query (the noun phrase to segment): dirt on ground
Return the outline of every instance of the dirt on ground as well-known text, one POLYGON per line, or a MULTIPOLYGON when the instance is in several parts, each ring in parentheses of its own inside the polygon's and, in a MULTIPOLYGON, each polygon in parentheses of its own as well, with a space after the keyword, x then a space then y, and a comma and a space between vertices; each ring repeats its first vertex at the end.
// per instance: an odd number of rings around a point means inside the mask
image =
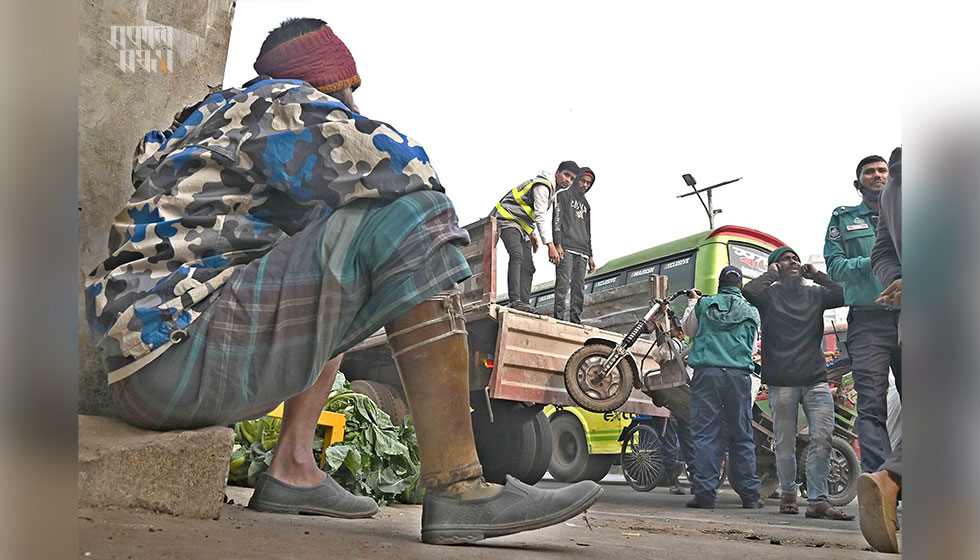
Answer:
POLYGON ((78 508, 79 557, 121 559, 184 559, 188 558, 247 559, 293 558, 389 559, 472 558, 498 560, 505 558, 577 558, 603 560, 626 553, 637 558, 665 558, 703 560, 707 558, 753 558, 791 553, 794 558, 870 558, 878 554, 868 551, 855 523, 840 527, 806 526, 801 518, 786 523, 771 511, 750 514, 721 505, 715 510, 684 510, 680 497, 654 493, 640 494, 623 487, 604 485, 608 492, 587 513, 556 526, 461 546, 432 546, 420 542, 421 506, 395 504, 383 507, 373 519, 341 520, 322 517, 259 513, 245 508, 251 489, 229 487, 219 519, 199 520, 131 510, 78 508))

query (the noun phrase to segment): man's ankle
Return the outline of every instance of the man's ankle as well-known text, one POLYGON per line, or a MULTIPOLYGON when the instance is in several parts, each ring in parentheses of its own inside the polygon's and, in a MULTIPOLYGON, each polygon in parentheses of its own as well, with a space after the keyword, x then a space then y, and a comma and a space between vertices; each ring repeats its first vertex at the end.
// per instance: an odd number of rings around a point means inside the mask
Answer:
POLYGON ((283 482, 297 486, 313 486, 322 483, 327 475, 317 465, 312 456, 305 459, 285 455, 281 456, 275 456, 267 471, 269 475, 283 482))
POLYGON ((889 476, 887 477, 901 489, 902 479, 901 475, 887 470, 883 471, 889 476))
POLYGON ((478 477, 457 482, 441 487, 426 490, 436 495, 451 498, 465 500, 477 499, 491 497, 499 493, 504 488, 500 485, 487 483, 482 477, 478 477))

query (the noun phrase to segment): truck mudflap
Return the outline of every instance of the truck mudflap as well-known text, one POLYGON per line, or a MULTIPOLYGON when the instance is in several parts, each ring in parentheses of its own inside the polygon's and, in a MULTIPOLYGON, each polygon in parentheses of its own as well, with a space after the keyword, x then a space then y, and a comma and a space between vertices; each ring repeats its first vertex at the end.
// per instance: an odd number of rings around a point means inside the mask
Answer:
MULTIPOLYGON (((615 344, 622 338, 621 334, 566 322, 549 317, 534 315, 499 306, 496 311, 498 322, 498 335, 493 367, 489 387, 491 396, 500 399, 568 406, 576 406, 564 388, 563 373, 568 357, 590 339, 605 339, 615 344)), ((618 411, 666 417, 669 413, 666 409, 654 405, 650 398, 639 390, 634 389, 629 399, 618 411)), ((641 339, 631 349, 636 364, 640 364, 651 344, 649 340, 641 339)), ((646 359, 648 370, 655 366, 651 359, 646 359)))

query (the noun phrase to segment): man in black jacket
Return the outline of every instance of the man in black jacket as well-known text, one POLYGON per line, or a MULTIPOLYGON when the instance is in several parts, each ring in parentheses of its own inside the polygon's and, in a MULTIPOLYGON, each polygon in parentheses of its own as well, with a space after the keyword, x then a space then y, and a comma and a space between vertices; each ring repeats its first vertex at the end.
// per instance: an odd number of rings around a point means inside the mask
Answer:
POLYGON ((833 507, 828 500, 828 480, 834 423, 834 404, 827 380, 826 362, 820 344, 823 331, 823 311, 844 305, 843 286, 834 282, 811 264, 801 266, 799 256, 787 246, 776 248, 769 256, 767 272, 745 285, 742 291, 747 300, 758 308, 761 316, 762 354, 762 383, 769 385, 769 398, 774 424, 777 473, 781 489, 780 513, 798 514, 796 479, 796 442, 799 407, 801 403, 808 422, 810 442, 806 464, 808 505, 805 517, 846 520, 855 518, 833 507), (804 285, 804 278, 812 280, 818 285, 812 286, 804 285))
POLYGON ((555 318, 581 324, 581 315, 584 305, 584 281, 586 273, 594 271, 596 267, 592 255, 590 214, 591 208, 585 196, 594 183, 595 173, 587 167, 581 167, 576 181, 570 188, 560 191, 557 196, 553 220, 553 232, 554 242, 559 253, 559 260, 556 266, 554 313, 555 318), (570 312, 568 318, 565 317, 566 301, 570 294, 570 312))

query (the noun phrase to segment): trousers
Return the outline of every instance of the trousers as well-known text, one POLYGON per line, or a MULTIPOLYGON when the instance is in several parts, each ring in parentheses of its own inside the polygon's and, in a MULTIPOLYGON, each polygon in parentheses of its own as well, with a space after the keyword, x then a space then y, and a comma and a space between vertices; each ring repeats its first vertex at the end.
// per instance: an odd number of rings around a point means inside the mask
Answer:
POLYGON ((533 275, 535 271, 530 241, 518 227, 501 227, 499 235, 509 256, 507 281, 508 289, 508 297, 511 305, 519 301, 529 304, 533 275))
POLYGON ((554 310, 554 317, 560 320, 566 320, 581 325, 581 316, 584 306, 584 281, 588 265, 588 257, 573 253, 565 252, 564 257, 556 267, 554 310), (566 318, 566 300, 569 300, 567 320, 566 318))
POLYGON ((879 470, 892 451, 887 429, 887 404, 888 374, 890 368, 896 380, 896 387, 901 395, 901 375, 902 369, 901 348, 898 342, 898 312, 885 310, 852 308, 848 316, 847 348, 852 360, 852 374, 858 395, 857 406, 858 415, 855 425, 861 451, 861 463, 863 472, 874 472, 879 470))
POLYGON ((795 493, 797 469, 796 443, 798 428, 798 412, 801 404, 807 420, 809 438, 806 465, 807 500, 811 505, 828 500, 828 481, 834 422, 834 401, 827 381, 810 386, 769 386, 769 400, 773 417, 777 473, 782 493, 795 493))
POLYGON ((729 481, 745 504, 760 500, 759 489, 761 481, 756 472, 755 448, 752 421, 752 405, 750 373, 746 370, 721 367, 702 366, 696 368, 691 383, 691 429, 695 450, 695 471, 693 485, 696 501, 713 504, 720 477, 722 454, 722 421, 728 426, 729 481))

